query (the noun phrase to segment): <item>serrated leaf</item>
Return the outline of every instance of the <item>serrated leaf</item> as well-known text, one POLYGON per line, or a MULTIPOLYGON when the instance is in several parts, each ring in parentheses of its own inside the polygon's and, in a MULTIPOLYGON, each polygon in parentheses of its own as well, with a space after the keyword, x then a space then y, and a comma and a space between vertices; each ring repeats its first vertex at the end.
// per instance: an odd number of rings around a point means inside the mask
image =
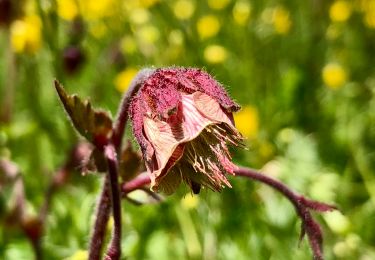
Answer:
POLYGON ((56 90, 64 107, 72 122, 76 130, 89 141, 97 145, 101 145, 101 142, 105 142, 109 138, 112 133, 112 120, 107 112, 100 110, 92 108, 91 103, 87 100, 81 100, 76 94, 68 95, 65 91, 61 84, 56 80, 54 82, 56 90))

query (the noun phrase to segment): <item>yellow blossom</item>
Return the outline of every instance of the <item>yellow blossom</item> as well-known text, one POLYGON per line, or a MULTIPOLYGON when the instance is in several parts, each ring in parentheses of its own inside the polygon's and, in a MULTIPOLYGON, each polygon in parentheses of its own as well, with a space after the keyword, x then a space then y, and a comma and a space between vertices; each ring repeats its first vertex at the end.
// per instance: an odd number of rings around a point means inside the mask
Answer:
POLYGON ((244 107, 240 110, 240 111, 234 114, 234 118, 236 126, 240 133, 245 137, 251 139, 253 139, 257 137, 259 127, 259 123, 258 112, 256 108, 252 106, 248 105, 244 107))
POLYGON ((197 31, 201 39, 204 39, 209 38, 214 36, 219 32, 220 28, 220 23, 217 17, 213 15, 208 15, 201 17, 197 22, 197 31))
POLYGON ((131 10, 129 16, 129 21, 134 24, 138 25, 142 25, 148 22, 150 18, 150 13, 147 9, 141 8, 135 8, 131 10))
POLYGON ((136 52, 137 50, 137 44, 134 38, 130 36, 125 36, 125 37, 121 39, 121 49, 123 53, 132 54, 136 52))
POLYGON ((324 67, 322 71, 322 75, 323 81, 325 85, 332 89, 337 89, 343 86, 346 82, 347 78, 347 74, 346 72, 341 65, 334 63, 329 63, 324 67))
POLYGON ((197 208, 197 207, 199 203, 199 197, 195 195, 187 194, 186 194, 184 198, 181 199, 181 203, 182 207, 188 210, 192 209, 197 208))
POLYGON ((375 0, 364 0, 362 1, 361 2, 361 11, 365 12, 364 13, 364 15, 363 19, 366 26, 373 29, 375 28, 375 0))
POLYGON ((218 10, 224 9, 229 4, 231 0, 208 0, 208 6, 213 9, 218 10))
POLYGON ((227 51, 223 46, 217 45, 208 45, 204 50, 204 56, 205 60, 209 63, 216 64, 224 62, 227 58, 227 51))
POLYGON ((65 259, 68 260, 87 260, 88 258, 88 252, 85 250, 77 250, 74 254, 67 258, 65 259))
POLYGON ((277 34, 287 34, 291 28, 292 22, 290 19, 290 15, 288 10, 283 7, 279 6, 278 6, 273 9, 272 18, 274 28, 277 34))
POLYGON ((152 25, 144 25, 146 26, 142 26, 137 32, 137 34, 139 41, 143 44, 153 44, 159 39, 160 33, 157 27, 156 27, 152 25))
POLYGON ((30 15, 25 17, 21 20, 17 20, 13 22, 10 29, 11 33, 11 40, 12 48, 15 52, 19 53, 23 52, 34 53, 40 48, 41 44, 41 29, 42 25, 39 17, 35 15, 30 15))
POLYGON ((60 17, 64 19, 69 21, 74 19, 78 14, 78 8, 75 0, 57 0, 57 12, 60 17))
POLYGON ((125 92, 129 86, 130 83, 134 77, 138 72, 138 70, 134 68, 127 68, 119 73, 116 77, 114 81, 114 84, 117 90, 121 92, 125 92))
POLYGON ((375 27, 375 11, 374 14, 368 13, 365 14, 364 20, 367 27, 374 29, 375 27))
POLYGON ((182 31, 175 29, 177 30, 173 30, 169 33, 168 40, 171 45, 179 46, 183 44, 184 42, 184 36, 182 32, 182 31))
POLYGON ((181 20, 186 20, 190 18, 193 14, 195 10, 195 3, 191 0, 179 0, 174 3, 173 10, 176 17, 181 20))
POLYGON ((251 14, 251 6, 249 3, 242 0, 238 1, 237 1, 233 8, 232 12, 234 21, 238 24, 241 25, 245 25, 249 18, 251 14))
POLYGON ((331 20, 335 22, 344 22, 348 20, 351 15, 352 11, 352 7, 350 3, 348 1, 338 0, 339 1, 335 1, 331 6, 329 10, 329 15, 331 20))
POLYGON ((79 1, 80 7, 82 11, 82 16, 87 19, 90 20, 94 20, 99 19, 113 15, 117 8, 116 4, 116 0, 98 0, 94 1, 90 0, 76 0, 79 1))

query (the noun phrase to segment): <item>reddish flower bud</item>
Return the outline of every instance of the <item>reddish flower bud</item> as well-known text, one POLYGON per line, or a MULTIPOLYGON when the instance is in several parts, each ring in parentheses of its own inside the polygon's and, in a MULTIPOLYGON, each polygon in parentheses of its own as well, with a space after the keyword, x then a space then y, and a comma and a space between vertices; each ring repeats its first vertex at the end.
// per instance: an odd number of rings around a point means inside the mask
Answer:
POLYGON ((63 63, 65 71, 69 74, 73 74, 79 70, 83 64, 85 60, 85 56, 81 48, 76 46, 67 46, 63 51, 63 63))
POLYGON ((225 176, 227 174, 233 174, 236 167, 231 161, 231 157, 228 148, 228 144, 237 146, 241 144, 242 137, 234 126, 232 113, 241 108, 231 100, 222 86, 204 71, 192 68, 167 68, 155 70, 142 84, 140 89, 131 102, 129 110, 133 125, 133 131, 136 138, 141 147, 148 171, 151 178, 151 186, 154 191, 161 191, 167 194, 173 193, 182 181, 188 184, 194 193, 198 193, 202 185, 216 191, 220 191, 225 185, 231 187, 225 176))

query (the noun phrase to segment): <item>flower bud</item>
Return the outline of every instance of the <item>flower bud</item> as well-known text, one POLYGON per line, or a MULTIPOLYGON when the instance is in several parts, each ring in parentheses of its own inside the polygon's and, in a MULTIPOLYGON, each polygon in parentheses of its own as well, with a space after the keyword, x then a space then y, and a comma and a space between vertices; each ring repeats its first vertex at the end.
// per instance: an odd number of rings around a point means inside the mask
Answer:
POLYGON ((224 186, 232 187, 224 175, 234 173, 236 167, 231 161, 231 156, 228 149, 228 145, 238 146, 242 144, 242 137, 235 127, 232 114, 241 107, 231 100, 223 87, 208 74, 202 70, 191 68, 166 68, 164 69, 156 69, 142 84, 138 92, 133 98, 130 105, 129 111, 132 122, 133 132, 141 148, 148 172, 151 178, 151 188, 155 191, 161 191, 167 194, 173 193, 182 181, 188 184, 194 193, 199 193, 201 186, 207 187, 215 191, 221 191, 224 186))
POLYGON ((85 60, 85 56, 83 52, 80 47, 74 46, 69 46, 64 49, 63 54, 63 63, 65 71, 69 74, 73 74, 79 70, 83 64, 84 60, 85 60))

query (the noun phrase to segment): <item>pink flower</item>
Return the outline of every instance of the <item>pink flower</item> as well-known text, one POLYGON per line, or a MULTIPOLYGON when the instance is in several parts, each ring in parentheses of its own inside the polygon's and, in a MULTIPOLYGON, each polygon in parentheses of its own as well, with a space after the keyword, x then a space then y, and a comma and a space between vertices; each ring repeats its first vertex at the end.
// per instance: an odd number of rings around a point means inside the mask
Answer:
POLYGON ((189 185, 194 193, 198 193, 202 185, 216 191, 220 191, 225 186, 231 187, 225 174, 234 174, 236 167, 231 161, 231 156, 228 149, 228 145, 241 146, 242 137, 234 126, 232 112, 239 110, 239 106, 229 98, 223 87, 204 71, 192 68, 167 68, 155 70, 143 83, 138 93, 132 100, 130 107, 130 115, 133 125, 133 132, 142 150, 148 172, 151 178, 151 188, 155 191, 161 191, 167 194, 173 193, 182 181, 189 185))

